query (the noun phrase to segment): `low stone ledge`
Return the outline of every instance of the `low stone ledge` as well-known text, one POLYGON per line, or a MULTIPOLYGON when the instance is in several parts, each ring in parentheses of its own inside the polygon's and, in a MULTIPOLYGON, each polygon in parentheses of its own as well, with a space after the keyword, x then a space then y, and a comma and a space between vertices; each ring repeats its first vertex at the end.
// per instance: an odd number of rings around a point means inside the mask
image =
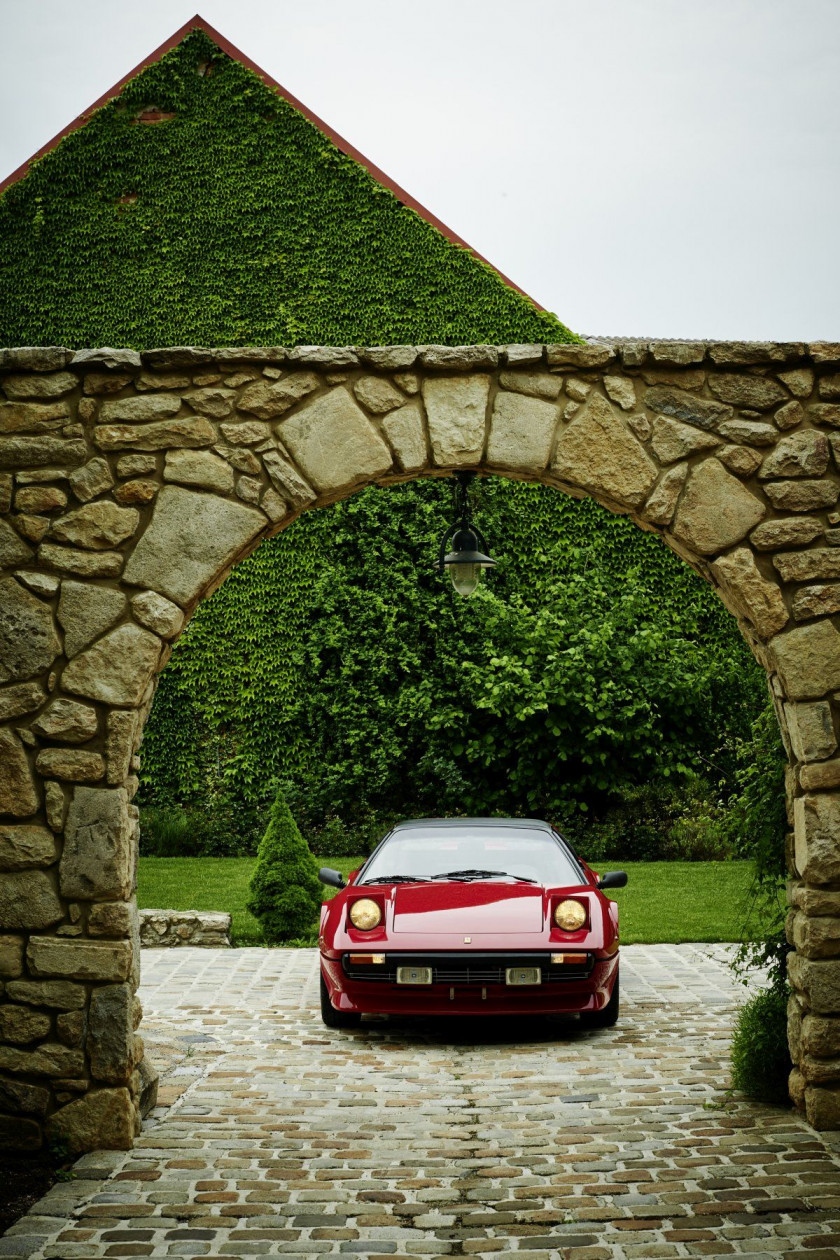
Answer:
POLYGON ((186 946, 216 948, 230 947, 231 914, 223 912, 182 911, 165 909, 144 909, 139 911, 141 947, 182 947, 186 946))

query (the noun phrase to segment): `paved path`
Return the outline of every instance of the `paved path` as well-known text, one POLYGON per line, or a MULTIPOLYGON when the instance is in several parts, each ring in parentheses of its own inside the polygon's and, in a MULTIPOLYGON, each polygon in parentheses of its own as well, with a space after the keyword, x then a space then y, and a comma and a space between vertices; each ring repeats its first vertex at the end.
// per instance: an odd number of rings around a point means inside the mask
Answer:
POLYGON ((615 1029, 582 1034, 573 1022, 458 1024, 368 1023, 353 1033, 327 1032, 318 1017, 317 960, 313 950, 162 950, 144 952, 144 1031, 151 1056, 165 1069, 160 1103, 133 1152, 86 1156, 77 1166, 77 1180, 59 1184, 0 1241, 0 1256, 56 1258, 127 1256, 473 1256, 519 1253, 528 1260, 609 1260, 679 1256, 840 1257, 840 1160, 836 1151, 792 1114, 728 1098, 726 1060, 734 1006, 743 991, 731 981, 725 946, 623 947, 623 1018, 615 1029))

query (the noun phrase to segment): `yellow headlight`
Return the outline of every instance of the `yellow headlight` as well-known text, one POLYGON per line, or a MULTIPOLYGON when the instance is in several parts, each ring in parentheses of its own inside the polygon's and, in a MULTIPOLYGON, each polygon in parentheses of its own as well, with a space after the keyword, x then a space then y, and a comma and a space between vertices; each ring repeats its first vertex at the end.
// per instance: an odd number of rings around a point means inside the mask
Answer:
POLYGON ((568 899, 559 903, 555 908, 554 919, 557 926, 564 931, 575 931, 583 927, 587 918, 587 912, 585 907, 580 901, 568 899))
POLYGON ((360 930, 371 930, 377 927, 382 919, 382 911, 380 905, 375 900, 363 898, 353 901, 349 910, 349 918, 354 927, 360 930))

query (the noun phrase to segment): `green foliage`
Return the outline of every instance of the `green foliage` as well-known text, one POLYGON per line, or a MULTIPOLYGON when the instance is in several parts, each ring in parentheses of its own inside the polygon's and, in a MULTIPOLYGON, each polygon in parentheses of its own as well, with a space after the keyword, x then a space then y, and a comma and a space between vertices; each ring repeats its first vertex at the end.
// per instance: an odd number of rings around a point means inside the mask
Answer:
POLYGON ((246 67, 228 58, 202 32, 196 32, 138 76, 7 191, 0 202, 0 344, 90 346, 247 345, 437 343, 575 340, 554 316, 537 310, 466 250, 451 243, 380 184, 246 67), (151 124, 137 119, 150 106, 175 117, 151 124))
MULTIPOLYGON (((199 611, 178 644, 160 686, 144 742, 143 797, 146 802, 201 805, 222 778, 256 787, 268 777, 281 780, 306 836, 325 853, 319 836, 355 835, 413 813, 531 812, 579 829, 583 815, 598 822, 650 778, 681 781, 691 768, 715 780, 732 773, 734 742, 746 739, 764 693, 763 675, 748 653, 732 619, 705 584, 653 535, 641 532, 628 520, 545 488, 493 479, 480 484, 476 508, 501 564, 471 601, 460 601, 434 571, 435 544, 451 509, 450 488, 439 480, 364 492, 330 509, 309 513, 257 551, 199 611)), ((639 857, 662 853, 640 840, 639 857)))
POLYGON ((774 985, 750 999, 739 1011, 731 1048, 732 1079, 733 1087, 761 1102, 788 1104, 788 1077, 792 1067, 787 1040, 787 991, 784 986, 774 985))
POLYGON ((732 853, 725 830, 726 812, 712 785, 700 776, 690 772, 680 777, 679 783, 659 779, 626 788, 621 794, 621 799, 599 818, 576 820, 573 826, 575 848, 590 862, 608 860, 640 860, 705 861, 726 859, 732 853))
POLYGON ((784 776, 786 761, 774 710, 768 701, 753 726, 748 738, 740 742, 737 748, 738 765, 735 774, 735 793, 730 804, 726 830, 734 853, 752 861, 755 873, 750 907, 747 916, 747 935, 752 922, 762 925, 756 943, 742 947, 736 959, 736 967, 761 965, 769 967, 774 984, 779 987, 785 984, 785 964, 789 949, 784 928, 786 909, 784 886, 786 871, 785 839, 788 829, 786 813, 784 776))
POLYGON ((310 931, 318 915, 321 902, 321 887, 317 874, 317 866, 301 835, 283 794, 278 792, 271 810, 267 828, 259 847, 256 866, 251 881, 247 908, 260 922, 265 942, 275 945, 302 936, 310 931))

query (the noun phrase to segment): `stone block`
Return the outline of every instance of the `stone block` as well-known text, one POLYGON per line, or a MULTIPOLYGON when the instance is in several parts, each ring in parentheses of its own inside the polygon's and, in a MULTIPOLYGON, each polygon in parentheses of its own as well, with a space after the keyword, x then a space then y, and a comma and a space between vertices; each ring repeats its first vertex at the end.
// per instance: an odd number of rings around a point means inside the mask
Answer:
POLYGON ((100 347, 96 348, 73 351, 70 361, 74 369, 104 369, 108 371, 131 370, 141 368, 141 358, 137 351, 125 348, 100 347))
POLYGON ((289 508, 284 499, 273 489, 269 488, 265 492, 262 497, 260 504, 262 510, 272 522, 276 524, 288 515, 289 508))
POLYGON ((270 449, 263 452, 263 461, 267 472, 274 486, 283 498, 296 508, 303 508, 315 501, 315 493, 290 462, 278 451, 270 449))
POLYGON ((155 451, 178 447, 189 448, 199 448, 213 445, 217 437, 213 424, 204 417, 193 415, 184 418, 143 424, 120 424, 98 425, 94 430, 93 436, 94 444, 104 451, 132 449, 140 451, 155 451))
POLYGON ((4 933, 0 938, 0 978, 7 979, 19 977, 23 971, 24 937, 4 933))
POLYGON ((131 382, 132 378, 129 374, 112 371, 95 371, 85 374, 83 382, 83 392, 85 396, 96 396, 116 394, 122 392, 131 382))
POLYGON ((702 555, 711 555, 736 544, 763 519, 766 513, 764 504, 724 468, 717 459, 707 458, 693 469, 676 511, 673 526, 674 536, 702 555))
POLYGON ((525 394, 551 401, 555 401, 562 392, 564 383, 562 377, 546 372, 507 371, 499 374, 499 386, 504 390, 525 394))
POLYGON ((56 520, 51 527, 50 536, 61 542, 68 543, 88 550, 105 550, 119 546, 135 533, 139 524, 139 514, 136 508, 119 506, 108 500, 100 500, 77 509, 56 520))
POLYGON ((78 499, 85 503, 113 487, 114 481, 108 462, 99 456, 86 463, 83 467, 71 472, 69 479, 72 490, 78 499))
POLYGON ((114 499, 121 504, 133 505, 137 504, 141 505, 152 501, 160 488, 158 482, 148 479, 133 479, 122 484, 114 492, 114 499))
POLYGON ((486 460, 491 466, 532 473, 539 472, 547 466, 559 417, 556 404, 527 394, 499 390, 495 397, 491 418, 486 460))
POLYGON ((840 795, 833 793, 798 796, 794 802, 795 858, 798 873, 808 884, 817 885, 830 884, 840 879, 840 795))
POLYGON ((636 403, 635 385, 631 379, 627 377, 606 375, 604 379, 604 388, 607 395, 610 399, 624 410, 632 410, 636 403))
POLYGON ((581 410, 559 436, 551 464, 551 471, 557 478, 628 506, 639 507, 648 496, 658 476, 658 469, 641 444, 627 426, 623 418, 602 395, 593 393, 581 410))
POLYGON ((705 399, 699 398, 693 394, 672 386, 657 385, 645 390, 644 402, 648 409, 708 430, 716 428, 718 424, 732 416, 733 411, 731 406, 705 399))
POLYGON ((152 588, 183 606, 193 603, 211 583, 220 579, 229 567, 266 526, 266 517, 255 508, 173 485, 165 485, 158 496, 151 520, 128 561, 124 577, 127 584, 152 588))
POLYGON ((809 1123, 818 1131, 832 1130, 840 1128, 840 1087, 833 1088, 814 1086, 806 1088, 804 1096, 806 1117, 809 1123))
POLYGON ((29 817, 37 811, 39 803, 38 796, 23 744, 14 732, 8 729, 0 729, 0 815, 6 814, 18 818, 29 817))
POLYGON ((711 567, 725 594, 734 607, 734 611, 746 617, 753 626, 761 639, 768 639, 781 630, 788 622, 789 615, 778 586, 760 573, 750 548, 742 546, 714 561, 711 567))
POLYGON ((97 1080, 116 1085, 127 1084, 134 1069, 134 1040, 132 1016, 132 995, 130 986, 125 983, 94 988, 91 998, 86 1046, 92 1074, 97 1080))
POLYGON ((137 715, 131 711, 114 710, 109 714, 107 724, 107 780, 109 784, 122 784, 129 772, 133 749, 137 715))
MULTIPOLYGON (((70 978, 82 981, 109 982, 120 982, 128 978, 131 966, 131 947, 128 941, 109 941, 32 936, 29 941, 26 957, 30 972, 35 978, 47 977, 70 978)), ((81 1073, 68 1071, 59 1074, 73 1076, 81 1073)))
POLYGON ((106 551, 92 552, 44 542, 38 549, 38 559, 43 565, 79 577, 97 577, 114 578, 120 575, 126 557, 118 552, 106 551))
POLYGON ((135 1110, 128 1090, 123 1088, 90 1091, 84 1097, 69 1103, 54 1113, 47 1122, 46 1133, 50 1141, 63 1143, 72 1155, 97 1150, 128 1150, 132 1147, 135 1128, 135 1110))
POLYGON ((105 762, 100 754, 80 749, 58 748, 41 749, 36 759, 36 770, 43 776, 78 783, 87 783, 96 782, 103 778, 105 773, 105 762))
POLYGON ((64 847, 59 867, 61 892, 64 897, 91 900, 110 898, 126 899, 132 891, 133 873, 133 825, 129 815, 126 791, 122 788, 101 789, 76 786, 66 820, 64 847))
POLYGON ((235 399, 235 394, 232 389, 219 387, 215 385, 189 390, 183 395, 184 399, 192 409, 200 414, 217 419, 223 419, 231 413, 235 399))
POLYGON ((0 1070, 14 1074, 54 1077, 81 1077, 85 1071, 85 1058, 80 1050, 66 1047, 58 1043, 45 1042, 33 1049, 23 1049, 10 1046, 0 1045, 0 1070))
POLYGON ((35 485, 21 488, 15 496, 15 510, 26 513, 45 513, 65 507, 67 503, 67 494, 59 488, 54 486, 41 486, 35 485))
POLYGON ((0 879, 0 922, 6 929, 43 930, 59 922, 64 916, 64 910, 49 876, 44 870, 30 869, 4 873, 0 879))
POLYGON ((50 608, 11 578, 5 578, 0 583, 0 683, 31 678, 48 670, 60 651, 61 647, 50 608))
POLYGON ((801 955, 794 953, 788 956, 788 972, 790 980, 795 989, 805 995, 809 1012, 818 1015, 840 1014, 840 959, 807 959, 801 955))
POLYGON ((288 373, 279 380, 273 382, 262 380, 246 387, 239 396, 236 409, 256 416, 262 420, 271 420, 283 415, 293 407, 318 389, 321 383, 318 377, 311 372, 288 373))
POLYGON ((840 484, 826 478, 810 481, 799 481, 791 480, 766 483, 762 489, 775 509, 796 512, 810 512, 835 505, 840 494, 840 484))
POLYGON ((807 620, 811 618, 832 615, 840 611, 840 584, 829 584, 827 585, 817 585, 800 588, 794 592, 792 602, 792 610, 794 617, 797 621, 807 620))
POLYGON ((801 1036, 801 1047, 808 1055, 824 1058, 832 1058, 840 1056, 840 1019, 806 1014, 802 1021, 801 1036))
POLYGON ((155 473, 157 465, 157 456, 150 454, 140 454, 138 455, 128 455, 120 457, 117 462, 117 470, 118 476, 123 478, 134 477, 143 477, 155 473))
POLYGON ((39 826, 25 825, 9 826, 0 825, 0 871, 16 871, 50 866, 58 859, 58 846, 54 836, 47 830, 39 826))
POLYGON ((826 790, 840 786, 840 757, 805 765, 800 768, 800 782, 803 790, 808 791, 826 790))
POLYGON ((241 421, 221 424, 220 429, 227 442, 236 447, 254 446, 271 440, 271 427, 266 421, 241 421))
POLYGON ((711 373, 708 378, 709 389, 715 397, 728 404, 757 411, 769 410, 788 400, 788 393, 780 383, 773 379, 738 373, 711 373))
POLYGON ((30 468, 54 465, 60 468, 72 467, 84 462, 88 452, 86 443, 83 439, 66 440, 52 436, 14 436, 0 438, 0 468, 30 468))
POLYGON ((65 402, 51 403, 15 402, 0 402, 0 433, 15 434, 40 434, 49 433, 65 426, 71 417, 69 405, 65 402))
POLYGON ((790 546, 799 546, 808 544, 821 535, 824 530, 824 525, 818 517, 792 518, 766 521, 756 527, 750 535, 750 542, 758 551, 771 551, 790 546))
POLYGON ((831 706, 828 701, 818 701, 813 703, 785 704, 784 710, 793 752, 797 760, 805 762, 819 761, 831 756, 837 747, 837 739, 835 734, 831 706))
POLYGON ((389 449, 347 388, 338 387, 301 407, 278 427, 278 433, 310 483, 320 492, 333 493, 376 478, 391 470, 393 460, 389 449))
POLYGON ((782 437, 768 456, 763 460, 758 476, 763 480, 793 477, 818 477, 825 473, 829 460, 829 450, 828 441, 825 435, 814 430, 803 430, 782 437))
POLYGON ((371 376, 363 376, 353 384, 353 392, 357 400, 364 409, 372 414, 381 415, 400 407, 405 403, 405 395, 388 380, 381 377, 371 376))
POLYGON ((66 371, 33 375, 12 373, 3 378, 3 390, 7 398, 11 400, 46 399, 62 398, 77 388, 78 380, 74 373, 66 371))
POLYGON ((164 470, 164 480, 203 488, 222 494, 229 494, 234 490, 234 470, 225 460, 207 450, 174 450, 167 453, 164 470))
POLYGON ((48 825, 52 831, 58 833, 63 831, 65 811, 65 797, 64 790, 60 784, 53 781, 44 783, 45 793, 45 805, 48 825))
POLYGON ((22 1113, 40 1116, 45 1116, 50 1100, 49 1089, 8 1078, 0 1078, 0 1111, 16 1114, 22 1113))
POLYGON ((181 409, 181 398, 170 394, 150 394, 105 401, 101 406, 99 416, 101 423, 105 424, 122 421, 135 423, 140 422, 153 422, 174 418, 181 409))
POLYGON ((840 689, 840 634, 829 620, 822 620, 781 633, 771 640, 770 649, 788 698, 795 700, 818 699, 828 692, 840 689))
POLYGON ((35 1011, 30 1007, 13 1005, 6 1003, 0 1006, 0 1041, 14 1045, 28 1045, 47 1037, 51 1028, 51 1019, 48 1015, 35 1011))
POLYGON ((654 489, 641 514, 644 520, 654 524, 667 525, 672 520, 678 499, 688 474, 688 465, 684 463, 665 471, 654 489))
POLYGON ((31 730, 48 738, 70 743, 83 743, 92 738, 97 733, 98 723, 96 710, 90 706, 64 698, 58 698, 32 723, 31 730))
POLYGON ((61 1014, 56 1017, 56 1033, 61 1043, 73 1048, 79 1048, 83 1043, 85 1038, 87 1026, 87 1018, 84 1012, 75 1011, 61 1014))
MULTIPOLYGON (((67 691, 112 705, 139 705, 160 661, 161 641, 149 632, 130 623, 119 627, 99 640, 91 647, 73 658, 65 668, 61 682, 67 691)), ((176 564, 180 558, 176 554, 170 557, 171 564, 176 564)), ((159 578, 166 580, 166 574, 160 574, 159 578)), ((148 529, 140 545, 148 536, 148 529)))
POLYGON ((780 554, 774 557, 773 563, 784 582, 800 582, 821 579, 840 578, 840 549, 830 548, 812 548, 807 550, 780 554))
POLYGON ((64 649, 66 657, 71 658, 77 655, 108 630, 124 615, 127 605, 126 596, 121 592, 90 584, 66 580, 62 583, 57 617, 65 633, 64 649))
POLYGON ((807 958, 822 958, 840 955, 840 919, 825 916, 811 917, 802 912, 796 912, 793 918, 792 929, 792 941, 797 951, 807 958))
POLYGON ((404 345, 365 348, 359 352, 359 357, 364 363, 373 368, 384 371, 403 371, 410 368, 416 363, 418 356, 417 347, 404 345))
POLYGON ((805 412, 801 404, 797 401, 791 401, 778 409, 774 415, 774 420, 778 428, 782 430, 788 430, 794 428, 802 423, 805 418, 805 412))
POLYGON ((604 366, 616 358, 616 347, 609 343, 590 342, 583 344, 573 344, 559 343, 546 345, 546 360, 549 366, 562 367, 575 367, 582 370, 604 366))
POLYGON ((88 917, 88 932, 91 937, 129 938, 135 927, 136 908, 132 902, 97 902, 91 906, 88 917))
POLYGON ((669 464, 686 458, 690 455, 698 452, 711 450, 721 445, 720 439, 716 435, 681 422, 658 416, 652 424, 651 448, 661 464, 669 464))
POLYGON ((479 463, 484 449, 490 378, 482 374, 470 374, 462 376, 448 376, 428 378, 423 382, 422 389, 434 462, 439 466, 450 467, 479 463))
POLYGON ((777 430, 773 425, 742 418, 719 423, 718 431, 722 436, 735 443, 744 443, 757 447, 773 446, 777 441, 779 436, 777 430))
POLYGON ((38 981, 13 979, 6 984, 6 993, 10 1000, 27 1003, 36 1006, 46 1006, 60 1011, 83 1010, 87 1001, 87 993, 83 984, 64 980, 42 980, 38 981))
POLYGON ((29 713, 37 709, 45 702, 47 695, 39 683, 29 682, 6 687, 0 689, 0 722, 4 722, 29 713))

